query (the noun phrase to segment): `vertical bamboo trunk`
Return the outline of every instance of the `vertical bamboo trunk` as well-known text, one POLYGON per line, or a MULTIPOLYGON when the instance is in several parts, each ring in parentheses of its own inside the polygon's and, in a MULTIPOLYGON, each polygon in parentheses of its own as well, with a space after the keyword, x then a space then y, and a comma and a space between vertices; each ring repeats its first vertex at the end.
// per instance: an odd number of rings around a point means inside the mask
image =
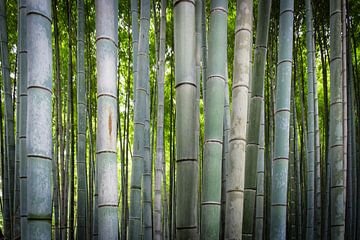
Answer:
POLYGON ((290 136, 289 142, 290 146, 289 147, 289 165, 288 186, 289 184, 288 193, 288 205, 289 207, 287 213, 288 217, 287 221, 287 226, 289 226, 288 230, 287 228, 288 239, 295 239, 296 237, 295 230, 295 216, 296 212, 295 199, 295 156, 294 151, 295 147, 294 130, 294 120, 293 122, 294 114, 293 109, 294 103, 293 105, 295 95, 294 92, 294 81, 292 81, 291 90, 291 101, 290 106, 291 110, 290 117, 290 127, 289 138, 290 136))
POLYGON ((141 216, 142 214, 141 200, 142 184, 142 178, 144 169, 145 151, 145 132, 146 110, 147 112, 146 105, 148 96, 147 91, 147 86, 149 79, 149 48, 150 6, 150 0, 142 0, 141 3, 140 31, 139 36, 137 62, 137 72, 135 101, 134 118, 134 134, 133 151, 132 168, 130 192, 129 239, 140 239, 142 232, 141 216))
MULTIPOLYGON (((145 114, 144 137, 144 160, 143 164, 142 185, 142 201, 143 209, 142 220, 143 230, 142 234, 144 239, 152 240, 152 160, 150 136, 151 131, 150 120, 151 116, 152 102, 150 84, 149 73, 150 72, 146 71, 144 76, 146 97, 145 102, 145 114)), ((147 1, 141 1, 141 7, 140 18, 146 17, 143 20, 150 22, 150 0, 147 5, 147 1), (148 14, 149 18, 146 18, 148 14)), ((149 69, 149 49, 144 53, 148 56, 147 60, 142 67, 149 69)), ((147 38, 148 42, 145 44, 149 45, 149 36, 147 38)), ((145 34, 150 35, 148 30, 145 34)), ((141 21, 140 23, 140 29, 141 27, 141 21)))
POLYGON ((307 239, 314 239, 314 221, 315 217, 314 212, 315 206, 315 147, 314 110, 314 82, 315 78, 314 67, 314 60, 313 32, 312 15, 312 11, 311 0, 306 0, 306 25, 307 29, 306 34, 307 58, 308 91, 308 97, 307 120, 307 138, 308 136, 307 147, 308 152, 307 155, 307 178, 306 182, 307 190, 307 218, 306 233, 307 239))
POLYGON ((54 199, 55 230, 55 239, 57 240, 61 239, 62 233, 60 228, 62 217, 62 198, 63 194, 60 195, 60 173, 62 174, 64 154, 64 140, 62 114, 63 114, 62 107, 62 92, 61 90, 62 86, 60 74, 60 50, 59 35, 57 13, 57 0, 52 1, 53 19, 54 31, 55 53, 55 66, 56 88, 56 96, 55 100, 56 104, 56 140, 57 148, 55 163, 52 165, 55 169, 55 176, 56 180, 54 182, 56 189, 54 199), (59 172, 59 165, 61 170, 59 172), (60 159, 60 165, 59 163, 59 157, 60 159))
POLYGON ((313 63, 313 76, 314 74, 313 83, 314 111, 314 150, 315 154, 314 165, 315 165, 314 172, 314 184, 315 188, 314 189, 315 200, 314 205, 314 238, 319 239, 321 238, 321 210, 322 212, 321 194, 322 190, 321 185, 321 156, 320 141, 319 118, 319 112, 318 99, 317 88, 316 65, 316 53, 315 36, 315 32, 312 35, 312 49, 313 57, 312 55, 313 63))
POLYGON ((137 64, 138 58, 137 60, 138 52, 138 41, 139 37, 138 26, 138 0, 130 0, 131 2, 131 12, 132 18, 131 16, 132 22, 132 47, 133 53, 132 57, 133 61, 133 97, 134 105, 135 107, 136 95, 136 89, 137 73, 138 75, 137 68, 137 64))
POLYGON ((201 11, 201 58, 202 74, 201 72, 203 82, 202 83, 202 89, 203 103, 205 103, 206 93, 206 84, 205 84, 207 73, 207 60, 208 56, 207 37, 207 25, 206 6, 206 1, 204 0, 198 0, 202 2, 201 3, 199 7, 200 7, 201 11))
POLYGON ((355 111, 354 86, 354 82, 353 65, 349 38, 347 38, 347 54, 348 88, 348 107, 349 119, 348 123, 349 129, 349 135, 348 148, 349 156, 348 161, 349 171, 351 168, 352 177, 347 181, 352 184, 349 190, 349 204, 348 215, 350 219, 349 220, 350 227, 348 235, 353 237, 353 239, 356 239, 357 230, 356 219, 356 207, 358 202, 356 198, 358 185, 357 182, 358 175, 357 174, 357 168, 356 162, 357 152, 356 154, 357 147, 356 142, 355 111))
POLYGON ((27 4, 27 41, 28 59, 32 59, 27 64, 28 78, 27 92, 28 96, 26 137, 27 161, 27 174, 28 178, 27 187, 28 232, 28 239, 51 239, 51 181, 52 159, 52 56, 51 33, 51 0, 30 0, 27 4))
POLYGON ((278 55, 277 80, 275 112, 275 129, 274 148, 272 184, 271 213, 271 218, 270 239, 275 240, 282 240, 286 239, 286 223, 288 172, 289 150, 289 133, 291 84, 293 37, 293 19, 294 1, 292 0, 280 2, 279 50, 278 55))
POLYGON ((343 96, 343 131, 344 167, 344 173, 345 195, 345 234, 345 238, 352 238, 349 234, 351 231, 352 214, 349 214, 348 208, 350 208, 352 204, 352 194, 351 190, 352 186, 352 171, 350 163, 350 156, 348 152, 349 141, 348 114, 348 88, 347 84, 348 80, 347 47, 347 17, 346 0, 342 0, 342 74, 343 96))
POLYGON ((73 96, 73 76, 72 53, 72 42, 71 35, 72 31, 71 18, 71 1, 67 0, 66 4, 67 12, 67 23, 68 45, 68 84, 67 89, 68 89, 67 122, 67 148, 66 153, 67 157, 66 164, 66 185, 65 189, 67 193, 66 194, 66 212, 68 212, 68 235, 67 239, 72 240, 74 233, 74 170, 74 129, 73 96))
MULTIPOLYGON (((200 110, 201 86, 202 82, 204 86, 206 77, 201 75, 201 59, 202 47, 201 49, 202 41, 202 18, 203 0, 195 0, 195 74, 197 91, 196 91, 195 114, 196 119, 195 120, 196 124, 195 129, 195 144, 196 148, 195 151, 199 161, 199 167, 202 166, 203 154, 203 135, 201 131, 201 123, 200 119, 201 115, 200 110)), ((198 205, 201 206, 201 188, 200 186, 198 193, 198 205)), ((199 170, 199 182, 201 187, 202 176, 202 168, 200 167, 199 170)), ((198 214, 198 218, 199 224, 201 221, 201 207, 197 208, 198 214)), ((205 111, 205 100, 203 103, 203 111, 205 111)))
POLYGON ((84 41, 85 29, 85 17, 84 0, 78 0, 77 3, 78 25, 77 32, 77 181, 78 179, 77 189, 77 239, 86 239, 87 205, 87 191, 86 168, 86 93, 85 72, 84 63, 85 65, 84 51, 85 39, 84 41))
POLYGON ((329 130, 329 158, 331 173, 330 203, 331 215, 330 219, 331 239, 344 239, 345 223, 345 183, 344 168, 343 115, 343 88, 341 75, 342 69, 341 25, 341 0, 331 0, 330 3, 330 88, 331 92, 330 105, 330 113, 329 117, 330 121, 329 130))
POLYGON ((344 145, 343 138, 344 134, 343 129, 343 90, 341 74, 342 69, 341 24, 341 0, 331 0, 330 3, 330 80, 330 90, 331 94, 330 99, 330 126, 329 130, 330 134, 329 139, 329 155, 331 174, 330 202, 331 216, 330 224, 331 228, 331 239, 343 239, 345 230, 345 187, 344 164, 344 145))
MULTIPOLYGON (((18 74, 19 63, 18 59, 19 53, 19 49, 17 49, 16 56, 16 65, 14 75, 15 75, 16 91, 16 106, 14 106, 14 112, 16 109, 16 116, 17 120, 16 123, 15 158, 14 184, 13 213, 12 223, 13 225, 12 234, 12 238, 16 239, 20 237, 21 232, 20 225, 20 157, 19 140, 20 142, 19 135, 19 129, 20 121, 19 123, 20 109, 20 93, 19 88, 20 90, 19 72, 18 74)), ((19 11, 18 14, 18 35, 20 30, 19 17, 19 11)), ((20 39, 18 38, 17 44, 18 48, 20 44, 20 39)), ((13 99, 15 99, 15 87, 14 90, 14 94, 13 99)))
POLYGON ((228 66, 226 66, 226 71, 224 89, 224 107, 223 134, 223 140, 222 163, 222 175, 221 198, 221 207, 220 238, 224 240, 225 234, 225 223, 226 205, 226 201, 227 179, 227 164, 229 160, 229 147, 230 125, 230 101, 229 96, 228 73, 228 66))
POLYGON ((226 239, 237 239, 242 235, 243 215, 244 191, 245 159, 247 125, 248 113, 248 97, 250 74, 251 68, 250 63, 250 59, 252 47, 253 4, 252 0, 237 0, 234 55, 234 69, 233 74, 232 97, 232 106, 230 136, 229 142, 230 156, 227 166, 228 177, 227 182, 227 186, 225 236, 226 239))
POLYGON ((262 101, 261 117, 260 122, 260 126, 259 145, 258 150, 257 173, 256 192, 255 225, 254 238, 257 240, 262 240, 264 237, 264 218, 265 220, 264 213, 265 215, 264 207, 265 201, 264 197, 265 193, 265 165, 264 161, 265 143, 265 136, 264 138, 265 130, 265 122, 264 101, 262 101))
POLYGON ((96 144, 97 150, 97 164, 98 210, 98 223, 99 239, 118 239, 118 193, 117 162, 116 146, 117 124, 117 89, 116 85, 117 73, 117 53, 118 33, 117 29, 118 25, 118 0, 109 1, 98 0, 95 2, 96 10, 96 45, 97 49, 96 53, 97 57, 97 88, 98 110, 97 114, 98 118, 97 135, 97 140, 96 144))
MULTIPOLYGON (((249 109, 249 116, 246 151, 245 167, 244 204, 243 227, 243 231, 242 235, 243 239, 253 239, 254 231, 255 222, 256 204, 257 182, 258 175, 257 174, 258 169, 257 164, 260 158, 259 156, 260 134, 261 118, 263 105, 263 101, 266 55, 267 47, 271 1, 259 1, 258 14, 259 18, 257 24, 257 29, 256 46, 254 54, 254 61, 251 85, 249 109)), ((259 194, 263 196, 264 192, 263 192, 259 194)), ((258 206, 262 209, 264 206, 258 206)), ((262 168, 262 175, 263 173, 263 166, 262 168)), ((255 229, 260 231, 262 229, 255 229)))
POLYGON ((10 239, 12 231, 12 223, 11 225, 14 187, 14 176, 15 154, 14 120, 13 103, 11 89, 10 69, 9 60, 8 44, 6 11, 5 0, 0 0, 0 44, 2 69, 3 85, 3 89, 5 97, 4 99, 5 103, 4 111, 5 121, 5 138, 6 148, 5 167, 4 171, 5 175, 4 190, 5 191, 4 198, 4 230, 5 238, 10 239))
POLYGON ((198 214, 197 210, 198 198, 198 157, 196 154, 195 138, 196 120, 196 91, 197 91, 195 71, 195 0, 176 0, 174 3, 174 25, 175 57, 176 105, 176 178, 175 182, 176 214, 176 237, 179 239, 198 239, 198 214))
POLYGON ((296 227, 297 240, 302 238, 302 204, 301 177, 301 160, 299 152, 298 139, 297 121, 296 118, 296 106, 294 103, 294 120, 293 118, 295 128, 294 132, 295 144, 295 164, 296 184, 296 227))
POLYGON ((202 198, 201 221, 201 239, 216 239, 219 237, 220 229, 221 193, 222 157, 224 108, 224 97, 225 93, 224 88, 227 69, 227 17, 228 5, 227 0, 212 0, 211 7, 209 38, 208 66, 206 80, 207 96, 205 100, 205 136, 202 181, 202 198))
POLYGON ((19 9, 19 44, 18 48, 19 52, 18 54, 19 82, 20 107, 18 120, 19 122, 19 147, 20 169, 20 205, 21 229, 21 239, 27 239, 27 189, 26 187, 27 183, 26 162, 27 164, 26 151, 26 129, 27 107, 27 62, 26 39, 26 12, 27 6, 26 1, 20 0, 18 5, 19 9))
POLYGON ((157 79, 158 89, 158 99, 157 122, 156 158, 155 167, 155 186, 154 209, 154 238, 158 240, 163 239, 163 226, 162 221, 166 216, 162 214, 164 208, 162 200, 166 197, 165 192, 162 193, 163 185, 162 187, 164 176, 167 173, 163 171, 165 166, 164 163, 165 159, 164 152, 164 89, 165 67, 166 36, 166 0, 161 0, 161 9, 160 32, 160 37, 159 68, 157 79))

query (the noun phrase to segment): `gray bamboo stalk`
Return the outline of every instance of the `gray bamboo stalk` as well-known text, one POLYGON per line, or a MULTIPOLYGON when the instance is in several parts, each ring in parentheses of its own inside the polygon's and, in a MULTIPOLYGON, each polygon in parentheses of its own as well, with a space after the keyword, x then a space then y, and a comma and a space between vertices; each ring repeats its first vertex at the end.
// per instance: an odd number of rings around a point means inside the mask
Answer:
POLYGON ((13 105, 11 84, 9 59, 8 44, 6 11, 5 0, 0 0, 0 40, 1 60, 3 84, 3 89, 5 96, 4 100, 5 102, 4 112, 5 120, 5 138, 6 148, 5 167, 4 172, 6 175, 5 179, 8 180, 4 184, 4 189, 5 193, 4 198, 4 233, 6 238, 10 239, 12 231, 12 223, 11 225, 12 214, 14 186, 14 177, 15 155, 15 147, 14 124, 14 118, 13 105))
POLYGON ((168 202, 167 193, 166 174, 166 166, 165 157, 164 155, 163 162, 163 170, 165 174, 163 174, 163 185, 162 183, 163 189, 163 211, 163 239, 167 240, 168 238, 169 240, 169 219, 168 202))
MULTIPOLYGON (((18 59, 19 53, 17 48, 16 59, 15 77, 16 87, 16 104, 15 108, 17 121, 16 122, 15 157, 15 166, 14 179, 14 183, 13 214, 12 222, 13 226, 12 231, 12 238, 16 239, 20 237, 21 232, 20 225, 20 163, 19 140, 19 129, 20 121, 19 123, 20 107, 20 94, 19 90, 20 86, 20 82, 18 77, 18 72, 19 64, 18 59)), ((18 47, 20 39, 17 40, 18 47)), ((18 23, 19 21, 19 11, 18 13, 18 23)), ((19 23, 18 26, 18 33, 20 25, 19 23)), ((15 97, 12 98, 15 99, 15 97)))
POLYGON ((331 239, 344 239, 345 223, 345 187, 344 164, 343 114, 343 87, 341 73, 342 75, 342 58, 341 35, 341 0, 331 0, 330 3, 330 86, 331 94, 330 101, 330 113, 329 117, 330 121, 329 128, 329 158, 331 173, 330 180, 330 203, 331 215, 330 219, 331 239))
POLYGON ((198 157, 200 158, 200 153, 199 149, 201 149, 199 144, 200 130, 200 97, 201 75, 201 54, 202 34, 201 30, 202 24, 202 0, 195 0, 195 21, 196 27, 195 25, 196 47, 196 59, 195 57, 196 63, 196 84, 197 88, 196 101, 196 128, 195 132, 196 136, 196 152, 198 157))
POLYGON ((265 165, 264 161, 265 143, 265 122, 264 101, 262 104, 260 126, 259 145, 258 150, 257 173, 256 199, 255 216, 255 225, 254 238, 257 240, 262 240, 264 237, 264 218, 265 220, 264 213, 265 213, 264 208, 265 198, 264 200, 265 194, 265 165))
MULTIPOLYGON (((297 119, 296 100, 295 102, 294 100, 293 105, 294 112, 292 121, 294 121, 294 138, 295 144, 294 142, 295 162, 296 186, 296 219, 296 226, 297 239, 301 239, 302 235, 302 200, 301 179, 301 160, 299 152, 298 139, 298 130, 297 119)), ((294 84, 296 83, 294 80, 294 84)))
POLYGON ((86 239, 87 207, 87 190, 86 167, 86 94, 85 71, 84 63, 85 64, 84 54, 85 42, 84 38, 85 32, 85 17, 84 0, 77 0, 78 27, 77 30, 77 96, 77 178, 78 182, 77 193, 77 239, 86 239))
POLYGON ((28 221, 28 239, 51 239, 51 211, 52 213, 51 190, 52 158, 52 55, 51 32, 51 0, 29 0, 27 3, 27 40, 26 44, 28 52, 27 55, 30 60, 27 65, 28 77, 28 81, 27 90, 28 96, 26 136, 27 166, 27 199, 28 221))
POLYGON ((355 105, 356 105, 354 97, 355 90, 354 85, 353 63, 352 61, 350 41, 349 37, 347 37, 347 54, 348 88, 348 107, 349 119, 348 123, 349 129, 349 137, 348 146, 349 154, 348 161, 349 171, 348 182, 351 183, 351 188, 348 188, 349 195, 348 214, 347 218, 349 222, 349 231, 348 236, 354 236, 355 240, 357 231, 356 224, 356 207, 357 201, 356 197, 357 193, 357 186, 358 188, 357 179, 358 178, 357 171, 358 167, 356 163, 357 155, 356 151, 357 147, 356 142, 355 112, 355 105), (351 172, 351 177, 349 176, 351 172))
POLYGON ((133 63, 132 68, 133 66, 133 95, 134 107, 135 105, 136 98, 136 94, 137 68, 137 64, 138 58, 137 60, 138 52, 138 46, 139 32, 138 27, 139 29, 138 22, 138 0, 131 0, 131 10, 132 30, 132 44, 133 56, 132 54, 133 63))
MULTIPOLYGON (((249 112, 249 117, 247 137, 246 154, 245 166, 244 205, 243 226, 242 239, 253 239, 255 220, 254 216, 256 212, 255 206, 257 190, 257 179, 259 176, 257 173, 258 170, 257 163, 260 157, 259 155, 260 135, 261 118, 264 98, 264 88, 265 70, 267 47, 270 15, 271 5, 271 1, 268 0, 259 1, 258 14, 256 45, 254 53, 254 61, 250 95, 249 112)), ((260 195, 265 193, 261 190, 260 195)), ((262 175, 264 173, 262 165, 262 175)), ((258 206, 262 209, 264 206, 258 206)), ((262 229, 255 229, 260 231, 262 229)))
POLYGON ((207 37, 207 26, 206 7, 206 1, 204 0, 200 0, 201 3, 199 7, 201 10, 201 57, 202 81, 203 79, 202 85, 202 89, 203 103, 205 103, 206 93, 206 85, 204 79, 206 79, 207 73, 207 60, 208 56, 207 37))
POLYGON ((288 219, 287 225, 288 223, 289 228, 287 232, 289 234, 288 239, 292 239, 292 240, 296 239, 295 214, 296 214, 295 195, 295 156, 294 151, 295 147, 294 134, 294 120, 293 122, 294 114, 293 109, 294 103, 293 105, 294 99, 294 81, 292 81, 291 90, 291 101, 290 105, 291 109, 290 118, 290 122, 289 145, 290 143, 289 152, 289 166, 288 185, 289 183, 288 194, 289 197, 288 202, 288 206, 289 206, 287 214, 288 214, 288 219))
POLYGON ((139 38, 137 60, 137 72, 135 102, 134 117, 134 133, 133 152, 130 194, 129 228, 129 239, 140 239, 142 232, 142 224, 141 220, 142 210, 141 204, 142 178, 144 169, 145 139, 146 104, 148 96, 147 95, 147 83, 149 80, 149 49, 150 7, 150 0, 141 0, 141 6, 140 29, 139 38))
POLYGON ((348 214, 347 209, 352 203, 351 197, 352 197, 351 189, 352 185, 351 180, 352 177, 351 166, 349 166, 349 159, 350 155, 348 153, 348 148, 349 140, 348 133, 349 135, 348 120, 349 120, 348 115, 348 90, 347 83, 348 79, 347 52, 347 25, 346 20, 347 22, 347 17, 346 0, 342 0, 342 74, 343 96, 343 129, 344 163, 344 173, 345 195, 345 209, 346 207, 345 214, 345 235, 344 233, 345 238, 351 238, 348 234, 351 230, 351 215, 348 214))
POLYGON ((195 39, 195 0, 174 0, 174 30, 175 54, 176 108, 176 177, 175 185, 176 211, 176 237, 179 239, 198 239, 198 214, 197 210, 198 198, 198 157, 196 153, 196 142, 195 138, 196 120, 196 93, 197 89, 195 71, 195 52, 196 48, 195 39))
POLYGON ((250 59, 252 47, 253 4, 253 0, 237 0, 235 36, 234 57, 233 83, 232 88, 232 107, 229 145, 230 151, 230 157, 227 166, 228 179, 227 180, 226 216, 225 223, 225 239, 239 239, 242 234, 243 216, 244 190, 245 160, 247 124, 248 114, 248 98, 250 74, 250 59))
POLYGON ((95 4, 96 10, 96 28, 97 82, 97 92, 98 108, 97 116, 98 118, 96 146, 97 163, 98 211, 98 229, 99 239, 118 239, 118 189, 116 141, 117 129, 117 88, 116 84, 117 76, 117 53, 118 33, 117 29, 118 25, 118 0, 109 1, 103 0, 96 0, 95 4))
POLYGON ((225 233, 225 223, 226 205, 226 201, 227 179, 227 164, 229 160, 229 147, 230 125, 230 101, 229 96, 228 73, 228 68, 226 65, 226 71, 224 89, 224 107, 223 134, 223 140, 222 163, 222 175, 221 204, 220 237, 222 239, 224 239, 225 233))
POLYGON ((164 154, 164 89, 165 67, 166 38, 166 10, 167 4, 166 0, 161 0, 161 17, 160 24, 159 65, 159 69, 157 77, 158 85, 158 99, 157 122, 156 156, 155 169, 155 186, 154 209, 154 238, 158 240, 163 239, 163 228, 162 221, 165 217, 165 214, 162 214, 164 209, 163 203, 166 196, 164 191, 162 196, 162 189, 167 189, 162 186, 164 183, 164 154))
MULTIPOLYGON (((152 103, 149 75, 149 71, 146 71, 144 76, 146 96, 145 103, 145 107, 144 146, 144 160, 143 165, 142 184, 143 216, 142 214, 143 220, 142 219, 143 226, 143 238, 151 240, 152 238, 152 155, 150 137, 151 130, 150 123, 151 114, 150 112, 153 106, 152 103)), ((150 1, 141 1, 140 22, 144 17, 150 24, 150 1), (146 17, 149 16, 149 18, 146 17)), ((149 60, 144 63, 143 68, 149 69, 149 60)), ((149 57, 149 49, 145 53, 149 57)), ((149 45, 149 36, 147 36, 148 41, 147 45, 149 45)), ((149 35, 149 30, 145 34, 149 35)), ((141 27, 141 21, 140 23, 140 29, 141 27)), ((140 50, 138 53, 140 54, 140 50)))
POLYGON ((201 220, 201 239, 218 239, 220 230, 221 194, 222 156, 223 134, 224 106, 225 95, 224 86, 226 81, 227 69, 227 24, 228 4, 227 0, 211 0, 209 39, 208 66, 206 80, 207 96, 205 100, 205 134, 203 167, 202 168, 202 197, 201 220))
POLYGON ((19 16, 19 26, 18 65, 19 76, 18 80, 19 84, 19 112, 18 122, 19 124, 19 144, 18 148, 20 161, 20 169, 19 173, 20 181, 20 230, 22 239, 27 239, 26 231, 27 223, 27 213, 26 209, 27 205, 26 198, 26 184, 27 180, 26 175, 26 122, 27 100, 27 63, 26 40, 26 1, 22 0, 18 0, 19 16))
POLYGON ((306 0, 305 4, 306 6, 306 25, 307 29, 306 34, 307 58, 307 65, 308 87, 308 92, 307 125, 307 167, 307 178, 306 182, 307 192, 307 216, 306 235, 308 240, 314 239, 314 221, 315 217, 314 213, 315 203, 315 141, 315 131, 314 126, 315 122, 314 113, 314 82, 315 78, 314 67, 314 55, 313 34, 312 11, 311 0, 306 0))
MULTIPOLYGON (((316 51, 315 38, 315 34, 313 31, 312 37, 312 41, 313 51, 312 49, 313 57, 312 55, 313 63, 313 74, 314 76, 313 81, 314 87, 313 85, 314 108, 314 151, 315 157, 314 162, 315 166, 314 173, 314 182, 315 180, 314 187, 315 185, 314 193, 315 197, 314 208, 314 238, 319 239, 321 238, 321 205, 322 207, 321 198, 321 156, 320 141, 319 118, 318 99, 317 88, 316 65, 316 51)), ((313 23, 313 17, 311 17, 311 23, 313 23)))
MULTIPOLYGON (((315 142, 314 140, 315 146, 315 201, 315 207, 314 211, 315 217, 315 223, 314 234, 316 239, 320 239, 321 235, 321 213, 322 205, 321 198, 322 194, 321 179, 321 153, 319 121, 318 99, 317 88, 316 68, 316 64, 314 62, 314 85, 313 89, 314 93, 314 132, 315 142)), ((317 59, 314 55, 313 59, 317 59)), ((314 49, 316 49, 315 46, 314 44, 314 49)), ((315 50, 313 54, 315 55, 315 50)))
POLYGON ((289 150, 289 132, 290 110, 291 86, 292 59, 293 39, 293 21, 294 1, 292 0, 280 2, 280 15, 279 38, 278 66, 277 69, 277 82, 275 108, 275 128, 274 149, 272 182, 271 215, 270 240, 286 240, 286 222, 287 202, 288 172, 289 150))
POLYGON ((20 215, 21 219, 20 221, 21 239, 26 239, 27 237, 27 197, 27 190, 26 186, 27 182, 26 165, 27 160, 26 155, 26 128, 27 106, 27 62, 26 39, 26 0, 18 0, 19 14, 19 28, 18 63, 18 67, 19 75, 18 79, 19 83, 19 98, 20 103, 19 118, 18 117, 19 125, 19 147, 20 169, 19 175, 20 179, 20 215))

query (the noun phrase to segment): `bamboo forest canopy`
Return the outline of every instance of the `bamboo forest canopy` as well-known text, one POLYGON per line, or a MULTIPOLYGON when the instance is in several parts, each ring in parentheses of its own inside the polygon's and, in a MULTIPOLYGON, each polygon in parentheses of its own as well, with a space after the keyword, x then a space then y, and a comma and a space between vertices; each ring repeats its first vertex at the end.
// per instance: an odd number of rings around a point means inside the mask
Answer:
POLYGON ((272 240, 299 239, 360 239, 360 65, 360 1, 356 0, 147 0, 0 0, 0 167, 0 239, 180 239, 267 239, 272 240))

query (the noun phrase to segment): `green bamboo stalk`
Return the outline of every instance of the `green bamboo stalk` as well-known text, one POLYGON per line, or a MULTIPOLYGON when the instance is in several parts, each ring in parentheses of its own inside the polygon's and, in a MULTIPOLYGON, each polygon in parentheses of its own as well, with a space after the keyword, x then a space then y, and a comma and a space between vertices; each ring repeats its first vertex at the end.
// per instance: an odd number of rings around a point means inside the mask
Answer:
POLYGON ((141 3, 140 24, 140 28, 137 59, 137 72, 135 102, 134 117, 134 133, 133 152, 130 194, 129 230, 129 239, 140 239, 142 232, 142 225, 141 221, 142 209, 141 204, 142 178, 144 169, 145 153, 145 135, 146 107, 148 95, 147 92, 147 86, 149 79, 149 39, 150 17, 150 0, 142 0, 141 3))
POLYGON ((225 235, 225 239, 238 239, 242 235, 243 215, 244 191, 245 157, 248 112, 248 98, 250 74, 251 67, 250 64, 250 59, 252 47, 253 4, 253 0, 237 0, 236 21, 234 56, 234 69, 233 74, 232 97, 233 110, 231 114, 231 122, 229 146, 230 150, 230 157, 227 166, 228 177, 227 182, 226 214, 225 235))
POLYGON ((197 85, 196 87, 195 64, 195 0, 174 0, 174 28, 175 54, 176 108, 176 177, 175 185, 176 211, 176 237, 179 239, 198 239, 198 214, 197 210, 198 196, 198 157, 196 154, 196 142, 195 138, 196 120, 196 106, 195 108, 197 85))
POLYGON ((118 1, 97 0, 95 3, 96 9, 96 19, 97 73, 97 88, 98 110, 97 114, 98 120, 96 139, 97 153, 97 163, 98 211, 98 229, 99 239, 118 239, 118 189, 116 141, 117 129, 117 88, 116 84, 117 76, 117 53, 118 33, 117 29, 118 23, 118 1))
POLYGON ((272 182, 271 215, 270 239, 275 240, 279 240, 286 239, 286 223, 287 201, 289 146, 289 132, 290 110, 292 60, 293 38, 293 21, 294 1, 292 0, 280 2, 280 15, 279 38, 279 44, 276 93, 275 110, 275 128, 274 149, 272 182))
POLYGON ((164 175, 167 175, 164 171, 165 164, 164 163, 165 159, 164 152, 164 89, 165 67, 166 36, 166 0, 161 0, 161 9, 160 32, 160 40, 159 65, 159 69, 157 77, 158 91, 158 100, 157 123, 156 155, 155 170, 155 186, 154 209, 154 238, 158 240, 163 239, 163 231, 162 219, 165 219, 165 212, 162 214, 165 209, 163 205, 164 199, 166 197, 165 190, 162 196, 162 190, 167 188, 163 185, 164 175))
POLYGON ((247 137, 245 168, 244 203, 243 230, 242 235, 243 239, 253 239, 255 221, 254 221, 257 184, 257 163, 259 159, 260 130, 263 100, 266 56, 267 50, 268 35, 271 4, 271 1, 265 0, 267 1, 259 1, 258 14, 256 45, 254 53, 254 61, 251 85, 251 90, 249 108, 249 117, 247 137))
POLYGON ((212 0, 211 3, 210 27, 209 32, 209 41, 208 64, 206 80, 206 86, 207 96, 205 100, 205 134, 204 153, 202 179, 202 198, 201 221, 201 239, 218 239, 220 231, 221 190, 223 130, 225 92, 224 88, 227 69, 227 24, 228 4, 227 0, 212 0))
POLYGON ((11 85, 10 73, 9 56, 8 46, 7 25, 5 0, 0 0, 0 44, 2 68, 3 85, 3 89, 5 96, 4 100, 5 102, 4 112, 5 120, 5 137, 6 149, 5 168, 4 170, 7 177, 5 177, 4 188, 5 193, 4 198, 4 230, 5 238, 10 238, 12 233, 12 217, 13 209, 14 177, 15 155, 15 147, 14 124, 14 118, 13 105, 11 85))
POLYGON ((344 239, 345 223, 345 186, 344 163, 343 120, 343 88, 341 75, 342 69, 342 58, 341 35, 341 0, 331 0, 330 3, 330 88, 331 92, 330 103, 330 113, 329 117, 330 121, 329 130, 329 159, 331 172, 330 193, 330 203, 331 215, 330 219, 331 239, 344 239))
POLYGON ((315 131, 314 127, 315 122, 314 113, 314 83, 315 79, 314 66, 314 55, 313 34, 312 11, 311 0, 306 0, 305 4, 306 6, 306 25, 307 29, 306 34, 307 60, 307 67, 308 89, 308 101, 307 116, 307 135, 308 139, 307 144, 307 178, 306 182, 307 190, 307 216, 306 235, 308 240, 314 239, 314 223, 315 217, 314 213, 315 203, 315 131))
POLYGON ((21 218, 20 223, 21 239, 27 239, 27 196, 27 191, 26 184, 27 186, 26 161, 27 161, 26 154, 26 133, 27 91, 27 62, 26 39, 26 9, 27 5, 25 0, 18 0, 19 16, 19 28, 18 63, 19 79, 18 77, 19 85, 19 102, 20 100, 18 123, 19 121, 19 146, 20 170, 19 174, 20 180, 20 216, 21 218))
POLYGON ((78 181, 77 194, 77 239, 86 239, 87 194, 86 165, 86 93, 85 72, 84 63, 85 65, 84 52, 84 48, 85 42, 84 37, 85 33, 85 19, 84 0, 78 0, 77 3, 78 25, 77 32, 77 102, 77 177, 78 181))
POLYGON ((30 60, 27 66, 28 76, 28 83, 27 88, 28 98, 26 135, 27 165, 27 199, 28 221, 28 239, 51 239, 51 184, 52 162, 52 55, 51 32, 51 0, 31 0, 27 2, 27 41, 26 43, 28 51, 27 55, 30 60))

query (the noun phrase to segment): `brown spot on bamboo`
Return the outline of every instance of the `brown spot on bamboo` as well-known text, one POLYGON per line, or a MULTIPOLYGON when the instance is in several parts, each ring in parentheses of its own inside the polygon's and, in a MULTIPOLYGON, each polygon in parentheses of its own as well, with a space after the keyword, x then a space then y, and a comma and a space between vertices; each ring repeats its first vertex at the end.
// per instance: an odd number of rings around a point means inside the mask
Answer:
POLYGON ((108 123, 108 128, 109 134, 111 137, 112 127, 112 116, 110 112, 109 114, 108 123))

